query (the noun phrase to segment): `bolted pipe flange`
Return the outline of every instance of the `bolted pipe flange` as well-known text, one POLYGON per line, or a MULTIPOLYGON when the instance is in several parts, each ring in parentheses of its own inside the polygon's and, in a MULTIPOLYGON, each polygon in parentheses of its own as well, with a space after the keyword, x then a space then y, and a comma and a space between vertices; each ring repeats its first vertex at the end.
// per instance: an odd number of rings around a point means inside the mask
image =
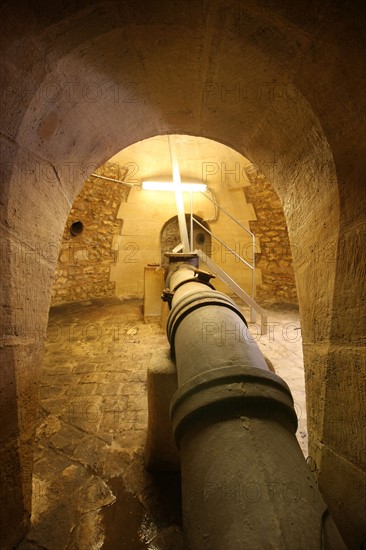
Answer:
POLYGON ((232 419, 246 417, 265 418, 279 422, 295 434, 297 427, 297 418, 291 393, 286 383, 274 373, 259 368, 238 366, 223 366, 223 367, 204 372, 190 379, 177 390, 172 399, 170 410, 175 440, 178 447, 180 446, 180 440, 186 428, 191 429, 195 422, 214 423, 232 419))

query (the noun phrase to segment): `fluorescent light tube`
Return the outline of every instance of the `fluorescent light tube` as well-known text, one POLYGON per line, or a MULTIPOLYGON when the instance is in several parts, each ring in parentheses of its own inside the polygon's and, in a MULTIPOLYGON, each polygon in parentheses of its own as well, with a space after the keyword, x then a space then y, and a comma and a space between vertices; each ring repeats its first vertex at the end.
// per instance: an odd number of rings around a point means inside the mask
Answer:
MULTIPOLYGON (((170 181, 162 182, 164 181, 142 181, 142 189, 146 190, 159 191, 168 191, 173 192, 177 190, 174 183, 170 181)), ((202 183, 193 183, 186 182, 180 184, 180 187, 183 192, 203 192, 207 190, 207 185, 202 183)))

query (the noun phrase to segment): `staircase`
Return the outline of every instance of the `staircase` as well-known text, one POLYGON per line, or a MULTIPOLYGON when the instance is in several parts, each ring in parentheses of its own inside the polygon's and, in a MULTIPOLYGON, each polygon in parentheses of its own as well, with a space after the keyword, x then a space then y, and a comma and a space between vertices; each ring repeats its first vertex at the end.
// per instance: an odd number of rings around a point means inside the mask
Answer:
MULTIPOLYGON (((200 222, 193 214, 193 202, 192 197, 193 193, 191 191, 190 196, 190 242, 183 245, 184 240, 188 241, 188 235, 183 206, 180 206, 183 227, 184 231, 180 226, 181 243, 172 250, 175 252, 184 251, 197 254, 201 261, 206 264, 209 270, 219 278, 246 304, 250 307, 250 322, 255 323, 257 312, 261 317, 261 335, 267 334, 268 326, 268 320, 266 311, 257 304, 254 299, 255 289, 255 235, 234 217, 221 206, 217 202, 213 197, 208 196, 204 191, 200 194, 214 204, 216 208, 222 212, 239 226, 243 230, 248 234, 252 242, 252 255, 251 262, 247 261, 200 222), (243 267, 251 270, 252 297, 246 292, 216 263, 206 254, 200 249, 193 250, 193 223, 197 224, 204 231, 219 242, 224 247, 239 261, 243 264, 243 267)), ((212 190, 210 191, 213 196, 212 190)))

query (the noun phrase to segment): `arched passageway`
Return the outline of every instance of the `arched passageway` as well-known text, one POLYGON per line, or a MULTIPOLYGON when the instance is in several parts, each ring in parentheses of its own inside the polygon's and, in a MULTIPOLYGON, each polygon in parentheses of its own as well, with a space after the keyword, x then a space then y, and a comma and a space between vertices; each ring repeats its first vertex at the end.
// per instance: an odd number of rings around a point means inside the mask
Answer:
POLYGON ((350 549, 365 543, 362 524, 364 519, 361 421, 366 393, 362 390, 364 298, 359 294, 364 275, 363 248, 364 218, 362 201, 364 170, 362 127, 365 70, 359 53, 363 37, 363 14, 356 7, 318 1, 303 10, 284 1, 267 11, 255 2, 248 2, 243 10, 237 2, 213 3, 150 3, 142 10, 134 1, 82 3, 64 6, 61 2, 20 5, 3 4, 3 95, 5 106, 2 124, 2 191, 3 377, 2 382, 3 408, 1 470, 8 505, 0 510, 6 531, 5 547, 13 546, 23 536, 29 517, 32 450, 42 350, 55 265, 68 212, 87 175, 121 148, 152 135, 175 133, 205 136, 223 143, 244 154, 269 177, 283 203, 291 244, 297 251, 295 269, 303 332, 311 452, 317 464, 321 489, 350 549))
MULTIPOLYGON (((147 421, 147 367, 164 363, 169 345, 160 324, 162 285, 153 301, 152 288, 146 292, 146 283, 165 285, 157 260, 164 264, 159 242, 168 253, 180 242, 174 194, 143 190, 141 182, 155 175, 169 175, 171 168, 167 136, 158 136, 130 146, 116 155, 85 182, 68 216, 55 275, 42 370, 41 395, 37 423, 33 473, 32 523, 28 539, 43 547, 86 546, 91 548, 103 541, 106 548, 115 548, 116 544, 131 549, 148 546, 146 538, 155 546, 180 548, 182 536, 177 474, 146 471, 144 463, 154 470, 164 460, 165 469, 176 467, 177 453, 173 445, 171 452, 161 443, 166 431, 159 421, 159 442, 152 440, 147 421), (141 288, 145 297, 142 307, 141 288)), ((219 165, 234 169, 223 181, 220 173, 210 175, 208 194, 219 206, 199 194, 191 198, 196 219, 209 221, 211 230, 239 253, 246 252, 245 231, 219 209, 220 204, 250 227, 257 214, 257 206, 264 209, 271 223, 263 223, 260 216, 256 221, 258 251, 273 268, 278 268, 276 279, 283 277, 287 244, 283 236, 284 216, 271 185, 258 175, 251 186, 245 176, 251 164, 234 150, 211 140, 181 135, 172 137, 176 146, 183 176, 202 176, 202 157, 206 167, 215 173, 219 165), (266 254, 264 244, 273 242, 266 254), (247 192, 250 196, 250 205, 245 200, 247 192)), ((250 326, 254 338, 291 389, 299 422, 298 441, 307 457, 306 418, 301 339, 298 311, 289 310, 282 296, 291 298, 291 294, 277 294, 277 282, 265 281, 262 269, 255 278, 267 298, 282 308, 268 311, 268 335, 260 336, 260 324, 250 326)), ((225 271, 237 266, 234 279, 241 282, 243 265, 238 261, 229 266, 227 249, 203 240, 202 227, 194 227, 194 247, 199 246, 209 256, 213 253, 225 271)), ((223 334, 232 345, 239 335, 228 328, 223 334)), ((190 196, 184 193, 186 209, 190 208, 190 196)), ((247 261, 251 256, 252 242, 249 236, 247 261)), ((249 321, 249 311, 244 306, 243 313, 249 321)), ((223 284, 226 293, 231 289, 223 284)))

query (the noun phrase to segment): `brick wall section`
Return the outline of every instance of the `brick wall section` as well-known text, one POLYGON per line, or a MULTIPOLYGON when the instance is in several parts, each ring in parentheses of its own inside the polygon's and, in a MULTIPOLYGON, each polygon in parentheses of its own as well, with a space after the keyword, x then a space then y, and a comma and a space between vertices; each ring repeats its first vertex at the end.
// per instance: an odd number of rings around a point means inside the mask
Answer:
POLYGON ((257 287, 257 300, 261 305, 280 304, 298 304, 294 271, 292 264, 292 258, 288 234, 282 205, 272 186, 258 169, 252 165, 246 168, 246 173, 251 185, 243 188, 247 201, 252 203, 258 220, 250 222, 250 229, 256 236, 259 242, 260 250, 256 255, 256 266, 261 269, 262 279, 262 285, 257 287))
MULTIPOLYGON (((110 281, 110 266, 114 262, 117 251, 113 245, 113 237, 121 233, 122 220, 117 219, 117 213, 121 202, 126 202, 130 188, 122 184, 96 178, 91 176, 85 183, 70 212, 63 235, 62 243, 55 275, 52 296, 52 305, 98 297, 115 295, 115 283, 110 281), (70 232, 70 227, 76 221, 81 221, 84 227, 81 235, 73 236, 70 232)), ((102 175, 116 179, 121 179, 116 165, 107 163, 97 170, 102 175)))

